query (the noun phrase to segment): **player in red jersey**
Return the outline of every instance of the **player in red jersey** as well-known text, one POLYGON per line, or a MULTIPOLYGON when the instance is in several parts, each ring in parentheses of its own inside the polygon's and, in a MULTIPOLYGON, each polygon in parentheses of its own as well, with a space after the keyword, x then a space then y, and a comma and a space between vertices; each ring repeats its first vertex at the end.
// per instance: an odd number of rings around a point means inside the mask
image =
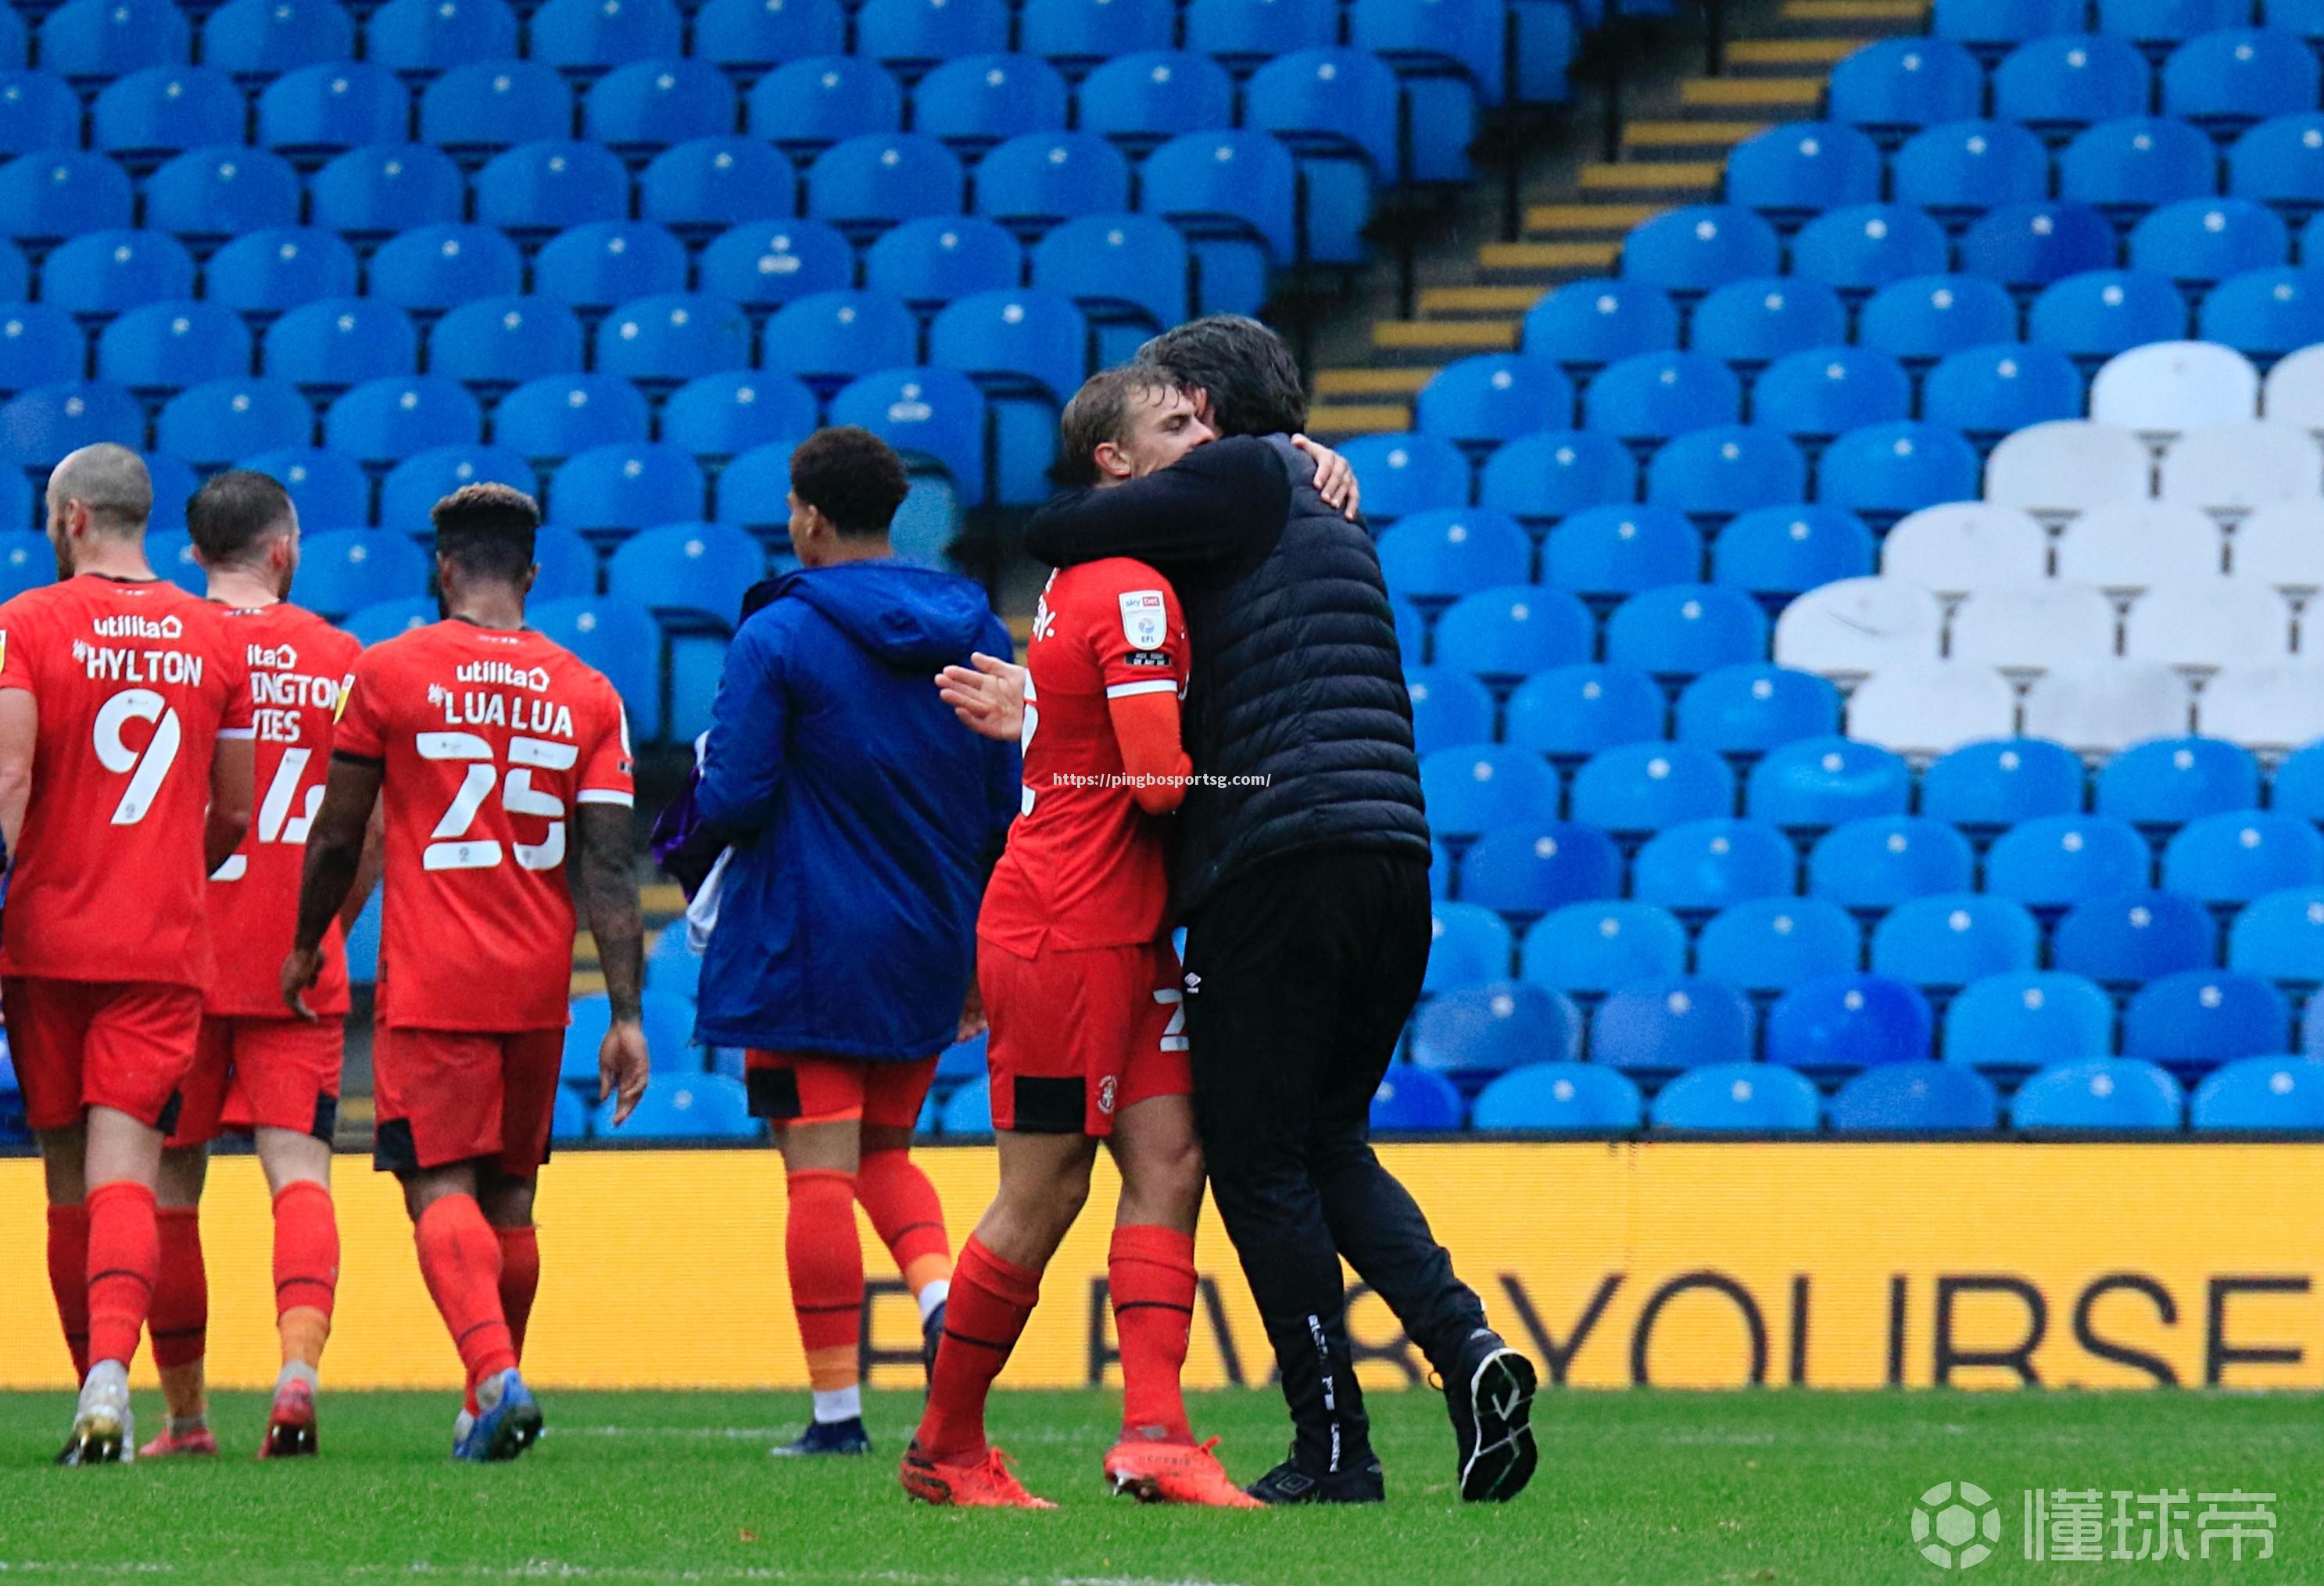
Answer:
POLYGON ((0 958, 10 1041, 32 1126, 40 1139, 49 1197, 49 1277, 83 1388, 60 1464, 114 1462, 134 1457, 126 1372, 146 1320, 158 1268, 155 1189, 164 1137, 179 1109, 179 1086, 191 1067, 211 956, 203 878, 237 845, 251 817, 253 708, 243 648, 219 610, 153 576, 143 548, 152 489, 143 462, 125 447, 101 444, 68 455, 50 475, 47 521, 61 581, 0 604, 0 833, 14 861, 0 958))
MULTIPOLYGON (((253 1136, 272 1200, 274 1295, 283 1360, 261 1457, 314 1452, 316 1372, 329 1329, 340 1249, 328 1180, 349 996, 338 921, 325 938, 325 970, 310 1004, 321 1017, 312 1022, 290 1016, 280 1000, 279 964, 291 940, 304 841, 323 794, 338 698, 361 648, 355 639, 287 601, 300 557, 297 512, 281 484, 262 474, 233 469, 212 477, 187 503, 187 522, 211 601, 224 608, 249 664, 255 730, 256 820, 243 844, 211 876, 208 893, 212 936, 225 944, 207 992, 195 1066, 181 1086, 183 1103, 162 1160, 159 1186, 161 1277, 149 1324, 168 1408, 168 1426, 139 1452, 143 1457, 217 1452, 206 1418, 207 1284, 198 1221, 209 1142, 227 1129, 253 1136)), ((375 876, 376 843, 366 848, 367 874, 349 894, 348 911, 359 908, 375 876)))
MULTIPOLYGON (((1107 1268, 1125 1381, 1123 1436, 1103 1462, 1113 1489, 1152 1500, 1256 1508, 1189 1428, 1180 1382, 1196 1294, 1194 1236, 1204 1187, 1169 916, 1162 816, 1182 801, 1190 762, 1180 743, 1179 703, 1190 661, 1176 592, 1145 564, 1118 558, 1054 574, 1036 612, 1027 667, 1022 811, 986 891, 979 923, 978 977, 990 1028, 990 1086, 1001 1167, 1001 1190, 958 1259, 926 1415, 901 1466, 906 1492, 930 1504, 1049 1508, 1023 1489, 984 1438, 984 1400, 1037 1303, 1041 1272, 1083 1207, 1098 1145, 1111 1148, 1123 1180, 1107 1268)), ((1152 371, 1111 370, 1091 379, 1065 410, 1063 455, 1102 486, 1164 467, 1211 437, 1187 396, 1152 371)))
POLYGON ((415 1226, 420 1268, 465 1367, 469 1397, 456 1425, 455 1458, 514 1459, 539 1435, 541 1415, 517 1369, 540 1271, 532 1212, 538 1169, 546 1159, 568 1008, 576 883, 603 962, 613 1019, 600 1047, 600 1099, 620 1093, 614 1122, 624 1120, 647 1085, 648 1055, 640 1016, 643 933, 633 866, 632 753, 622 701, 603 676, 523 622, 539 519, 532 499, 502 484, 474 484, 436 503, 436 569, 447 620, 376 644, 359 658, 343 705, 323 803, 308 842, 293 946, 281 971, 281 994, 296 1012, 323 971, 322 942, 355 876, 372 810, 384 798, 384 979, 375 1053, 376 1166, 399 1176, 415 1226))

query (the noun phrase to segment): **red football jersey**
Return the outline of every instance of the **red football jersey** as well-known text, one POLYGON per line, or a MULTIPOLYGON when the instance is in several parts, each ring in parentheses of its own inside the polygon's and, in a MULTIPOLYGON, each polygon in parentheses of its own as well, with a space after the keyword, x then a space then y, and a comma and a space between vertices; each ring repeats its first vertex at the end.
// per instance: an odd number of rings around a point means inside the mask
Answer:
POLYGON ((633 803, 632 754, 622 703, 608 680, 544 635, 446 620, 376 644, 359 657, 343 705, 334 751, 383 764, 385 845, 382 1018, 390 1027, 512 1032, 567 1025, 576 917, 567 873, 569 816, 578 803, 633 803))
POLYGON ((38 732, 28 811, 14 860, 0 954, 0 973, 95 982, 142 981, 203 987, 212 976, 204 880, 204 840, 215 741, 252 735, 252 703, 243 646, 220 609, 163 581, 132 582, 87 574, 20 595, 0 605, 0 688, 29 691, 37 704, 38 732))
MULTIPOLYGON (((255 734, 255 795, 252 825, 240 848, 211 877, 208 896, 213 940, 222 945, 204 1007, 211 1014, 248 1018, 290 1018, 280 994, 280 966, 293 940, 306 839, 323 798, 338 701, 361 649, 360 642, 303 608, 283 603, 263 607, 225 610, 230 632, 243 642, 249 671, 255 734)), ((304 999, 311 1010, 327 1015, 347 1012, 349 999, 342 934, 335 922, 324 939, 322 973, 304 999)))
POLYGON ((1067 948, 1125 945, 1153 941, 1164 929, 1169 903, 1164 826, 1140 811, 1121 779, 1125 768, 1107 706, 1110 698, 1168 689, 1183 697, 1190 663, 1185 622, 1176 591, 1155 569, 1133 559, 1114 557, 1053 573, 1036 610, 1028 651, 1023 730, 1023 803, 984 897, 978 935, 1027 957, 1050 944, 1067 948))

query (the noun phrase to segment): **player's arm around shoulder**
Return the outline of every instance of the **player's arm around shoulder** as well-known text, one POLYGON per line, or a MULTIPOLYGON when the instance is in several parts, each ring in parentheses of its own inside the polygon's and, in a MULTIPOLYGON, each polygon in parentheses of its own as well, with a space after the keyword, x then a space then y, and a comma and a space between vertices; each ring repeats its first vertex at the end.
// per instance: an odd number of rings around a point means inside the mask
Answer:
POLYGON ((1175 812, 1184 801, 1192 764, 1183 743, 1180 701, 1190 661, 1184 613, 1176 590, 1156 569, 1130 558, 1092 564, 1087 572, 1105 574, 1096 595, 1111 609, 1092 611, 1086 631, 1093 661, 1103 685, 1110 721, 1134 804, 1150 816, 1175 812))

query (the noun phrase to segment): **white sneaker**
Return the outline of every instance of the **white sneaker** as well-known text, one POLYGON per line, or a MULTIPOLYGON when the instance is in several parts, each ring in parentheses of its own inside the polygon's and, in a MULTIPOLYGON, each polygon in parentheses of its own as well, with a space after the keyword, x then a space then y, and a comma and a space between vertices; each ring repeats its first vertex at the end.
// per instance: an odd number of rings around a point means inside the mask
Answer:
POLYGON ((125 1372, 116 1362, 100 1362, 90 1373, 79 1394, 75 1418, 67 1442, 53 1462, 61 1466, 133 1462, 135 1456, 135 1435, 125 1372))

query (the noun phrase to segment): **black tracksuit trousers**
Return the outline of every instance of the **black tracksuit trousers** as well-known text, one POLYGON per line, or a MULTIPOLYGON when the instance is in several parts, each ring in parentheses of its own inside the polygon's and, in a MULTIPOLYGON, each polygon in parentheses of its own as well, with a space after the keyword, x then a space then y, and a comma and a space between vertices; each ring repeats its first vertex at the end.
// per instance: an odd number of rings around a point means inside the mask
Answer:
POLYGON ((1368 1422, 1350 1359, 1341 1257, 1383 1298, 1439 1372, 1449 1373, 1484 1313, 1477 1295, 1459 1280, 1419 1207, 1369 1147, 1369 1106, 1418 996, 1433 936, 1426 864, 1417 860, 1359 849, 1323 849, 1286 856, 1222 883, 1189 921, 1185 959, 1187 1022, 1194 1074, 1196 1114, 1214 1197, 1267 1326, 1295 1425, 1295 1454, 1316 1472, 1359 1467, 1370 1458, 1368 1422))

